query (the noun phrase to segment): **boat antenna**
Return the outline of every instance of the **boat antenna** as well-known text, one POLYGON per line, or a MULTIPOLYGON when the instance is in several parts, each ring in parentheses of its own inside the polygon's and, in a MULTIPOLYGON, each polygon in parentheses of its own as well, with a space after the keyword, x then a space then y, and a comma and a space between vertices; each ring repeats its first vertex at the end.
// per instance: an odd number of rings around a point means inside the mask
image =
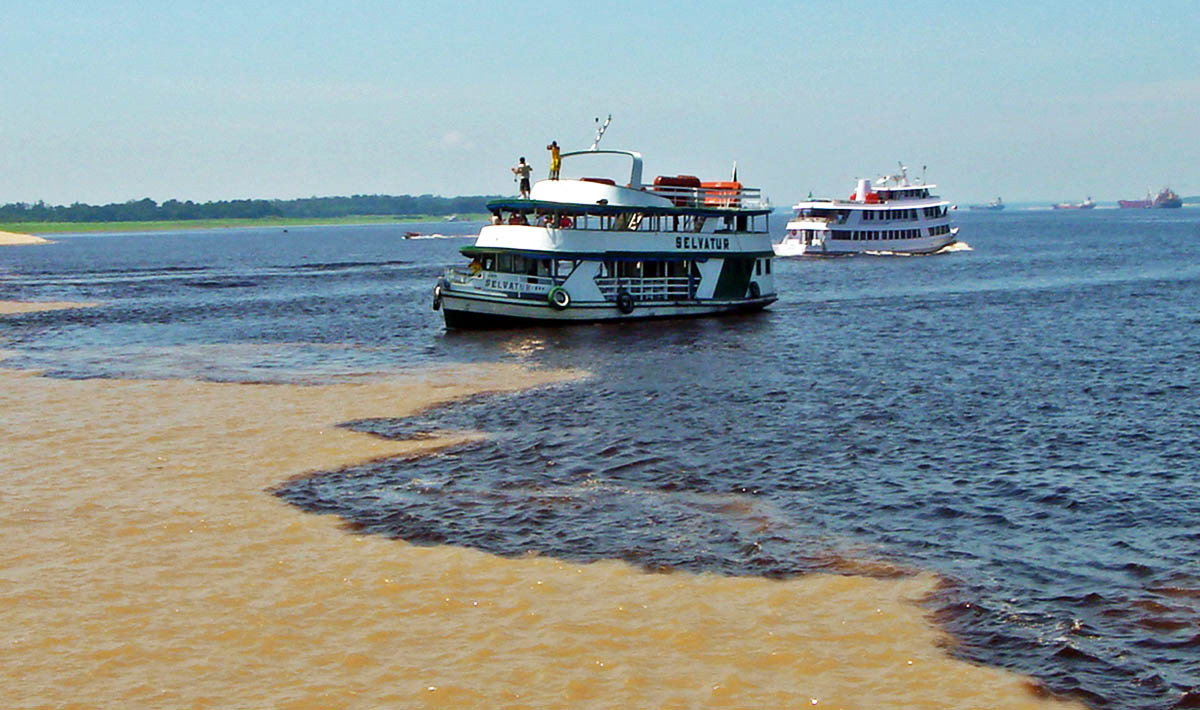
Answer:
POLYGON ((595 139, 589 149, 591 151, 595 151, 601 139, 610 123, 612 118, 610 113, 602 124, 600 124, 600 120, 597 116, 594 121, 597 125, 597 131, 595 139))

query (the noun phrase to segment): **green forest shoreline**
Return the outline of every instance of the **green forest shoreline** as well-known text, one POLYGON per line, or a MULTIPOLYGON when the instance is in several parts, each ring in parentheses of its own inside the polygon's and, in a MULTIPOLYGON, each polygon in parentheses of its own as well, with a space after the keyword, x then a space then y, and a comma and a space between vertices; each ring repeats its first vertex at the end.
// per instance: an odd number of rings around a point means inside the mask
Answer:
MULTIPOLYGON (((145 232, 264 227, 292 227, 338 225, 402 224, 413 223, 446 223, 445 217, 437 215, 350 215, 335 217, 275 217, 194 219, 176 220, 70 222, 55 221, 51 222, 0 222, 0 231, 38 235, 84 233, 145 232)), ((483 221, 487 219, 487 214, 457 214, 455 221, 483 221)))

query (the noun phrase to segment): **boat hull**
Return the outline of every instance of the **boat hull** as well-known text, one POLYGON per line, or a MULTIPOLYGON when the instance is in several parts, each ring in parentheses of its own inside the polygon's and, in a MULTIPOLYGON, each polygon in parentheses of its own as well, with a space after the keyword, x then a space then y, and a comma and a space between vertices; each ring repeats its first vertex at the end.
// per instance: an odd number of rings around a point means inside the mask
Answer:
POLYGON ((637 302, 629 313, 623 312, 612 302, 574 303, 560 310, 553 307, 547 302, 510 298, 487 298, 448 291, 442 294, 441 307, 447 329, 497 329, 523 327, 534 325, 561 325, 653 319, 684 318, 760 311, 778 299, 775 295, 733 300, 701 300, 666 302, 637 302))
POLYGON ((862 241, 834 240, 804 244, 801 240, 787 239, 772 246, 777 257, 800 256, 842 256, 858 254, 886 255, 890 254, 903 255, 919 255, 936 253, 957 242, 957 227, 954 233, 942 236, 900 241, 862 241))

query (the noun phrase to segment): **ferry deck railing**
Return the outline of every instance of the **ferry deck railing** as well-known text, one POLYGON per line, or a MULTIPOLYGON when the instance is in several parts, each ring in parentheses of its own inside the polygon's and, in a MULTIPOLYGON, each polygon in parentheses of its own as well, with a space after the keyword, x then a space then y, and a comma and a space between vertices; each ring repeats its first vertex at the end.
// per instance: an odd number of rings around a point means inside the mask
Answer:
POLYGON ((610 301, 615 301, 619 292, 624 289, 637 301, 661 301, 689 299, 693 297, 693 281, 686 276, 677 276, 673 277, 596 277, 594 280, 604 298, 610 301))
POLYGON ((737 209, 764 209, 770 206, 759 188, 686 187, 658 185, 647 188, 659 196, 668 197, 676 207, 693 207, 737 209))
POLYGON ((445 272, 445 276, 452 285, 478 285, 484 273, 494 276, 501 275, 508 278, 508 280, 525 284, 539 290, 543 288, 548 289, 556 285, 556 280, 549 276, 544 276, 499 272, 477 272, 468 268, 448 267, 445 272))

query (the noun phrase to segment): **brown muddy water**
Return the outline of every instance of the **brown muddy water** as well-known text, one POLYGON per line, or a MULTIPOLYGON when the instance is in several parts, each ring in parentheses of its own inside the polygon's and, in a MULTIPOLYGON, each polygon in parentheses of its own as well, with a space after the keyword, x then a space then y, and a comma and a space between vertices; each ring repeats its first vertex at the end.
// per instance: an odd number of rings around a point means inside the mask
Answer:
MULTIPOLYGON (((937 584, 932 574, 890 579, 818 574, 784 581, 687 573, 653 574, 619 562, 573 564, 543 557, 508 559, 454 546, 422 547, 391 539, 349 534, 335 517, 305 514, 267 491, 292 476, 388 457, 420 455, 475 434, 395 442, 337 426, 370 417, 401 417, 484 388, 453 369, 441 368, 360 383, 316 386, 156 380, 58 379, 0 369, 0 428, 5 494, 0 501, 0 611, 4 617, 0 685, 5 708, 115 708, 637 707, 1010 708, 1079 707, 1038 696, 1031 681, 1012 673, 951 658, 944 637, 917 602, 937 584)), ((542 386, 573 376, 570 372, 475 365, 468 378, 495 391, 542 386)))

